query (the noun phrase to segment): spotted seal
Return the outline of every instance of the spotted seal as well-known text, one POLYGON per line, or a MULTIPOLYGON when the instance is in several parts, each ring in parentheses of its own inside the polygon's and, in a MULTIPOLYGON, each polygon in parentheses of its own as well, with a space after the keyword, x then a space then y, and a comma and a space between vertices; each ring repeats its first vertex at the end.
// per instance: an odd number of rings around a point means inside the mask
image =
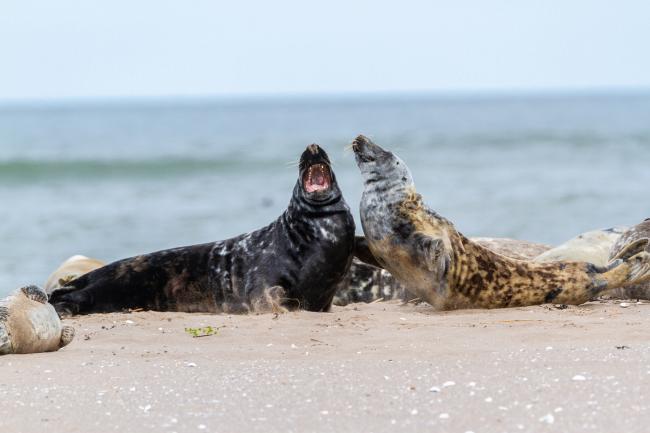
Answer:
POLYGON ((364 181, 364 188, 360 205, 361 222, 370 251, 381 265, 416 294, 438 308, 480 307, 485 308, 524 306, 550 302, 577 304, 585 302, 604 290, 650 279, 650 254, 646 249, 650 243, 646 240, 640 240, 627 246, 609 267, 601 267, 583 262, 566 262, 538 263, 507 258, 473 242, 457 231, 452 223, 427 207, 416 190, 410 171, 403 161, 363 136, 358 136, 351 145, 364 181))
POLYGON ((36 286, 27 286, 17 290, 8 297, 0 300, 0 355, 7 354, 22 354, 55 351, 71 342, 74 336, 74 328, 70 326, 63 326, 52 305, 48 303, 46 292, 36 286))
POLYGON ((242 312, 283 308, 302 308, 312 311, 328 311, 337 286, 351 264, 355 240, 355 227, 354 220, 338 186, 328 155, 319 145, 312 144, 302 153, 299 165, 299 175, 288 207, 280 217, 264 228, 226 240, 165 250, 117 261, 79 277, 51 294, 50 301, 61 315, 97 312, 107 312, 130 308, 140 308, 163 311, 208 312, 242 312))
POLYGON ((65 260, 47 279, 43 287, 43 288, 48 295, 53 291, 64 286, 69 282, 89 272, 99 268, 105 265, 103 261, 91 258, 81 255, 74 255, 65 260))

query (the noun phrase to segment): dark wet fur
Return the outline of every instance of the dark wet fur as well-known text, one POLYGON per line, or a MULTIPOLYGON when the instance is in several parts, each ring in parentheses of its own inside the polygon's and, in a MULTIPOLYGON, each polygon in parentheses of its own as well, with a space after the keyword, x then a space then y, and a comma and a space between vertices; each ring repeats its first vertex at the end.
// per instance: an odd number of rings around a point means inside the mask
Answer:
POLYGON ((268 296, 269 291, 284 295, 278 302, 285 308, 302 308, 313 311, 325 311, 329 309, 338 284, 347 272, 352 258, 355 227, 353 218, 338 188, 333 171, 329 196, 319 202, 302 189, 302 173, 313 163, 330 163, 326 153, 316 145, 310 145, 301 157, 300 175, 287 210, 271 224, 254 232, 223 241, 170 249, 121 260, 102 267, 70 282, 67 286, 52 293, 50 301, 60 314, 78 314, 140 308, 161 311, 216 312, 248 312, 260 297, 268 296))

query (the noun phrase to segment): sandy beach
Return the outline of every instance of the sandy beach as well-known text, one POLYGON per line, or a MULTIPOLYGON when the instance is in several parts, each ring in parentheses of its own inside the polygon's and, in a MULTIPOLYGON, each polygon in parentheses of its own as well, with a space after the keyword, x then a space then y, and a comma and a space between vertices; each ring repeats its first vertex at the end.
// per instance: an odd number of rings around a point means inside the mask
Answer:
POLYGON ((146 312, 89 315, 65 321, 77 329, 76 341, 57 353, 0 356, 0 426, 3 432, 143 432, 258 432, 339 432, 446 431, 450 432, 583 431, 647 431, 650 416, 648 395, 644 392, 650 384, 650 304, 631 303, 625 308, 610 300, 561 309, 551 305, 512 309, 436 312, 426 305, 402 305, 396 301, 335 307, 331 313, 298 312, 244 316, 146 312), (184 328, 219 327, 216 335, 193 338, 184 328))

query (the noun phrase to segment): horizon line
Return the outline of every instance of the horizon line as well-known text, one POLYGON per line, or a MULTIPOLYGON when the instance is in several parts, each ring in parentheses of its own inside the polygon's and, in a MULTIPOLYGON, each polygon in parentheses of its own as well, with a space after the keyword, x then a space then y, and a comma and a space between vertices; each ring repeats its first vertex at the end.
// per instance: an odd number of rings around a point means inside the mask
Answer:
POLYGON ((341 100, 367 98, 388 99, 436 99, 475 99, 532 97, 543 98, 547 97, 578 96, 592 97, 605 96, 628 96, 635 95, 644 96, 650 94, 650 86, 602 86, 598 87, 554 87, 502 88, 450 89, 397 90, 314 92, 259 92, 213 93, 160 94, 154 95, 140 94, 72 96, 37 98, 32 97, 20 98, 0 98, 0 107, 79 105, 162 102, 189 102, 206 101, 243 102, 262 102, 262 100, 286 101, 315 100, 341 100))

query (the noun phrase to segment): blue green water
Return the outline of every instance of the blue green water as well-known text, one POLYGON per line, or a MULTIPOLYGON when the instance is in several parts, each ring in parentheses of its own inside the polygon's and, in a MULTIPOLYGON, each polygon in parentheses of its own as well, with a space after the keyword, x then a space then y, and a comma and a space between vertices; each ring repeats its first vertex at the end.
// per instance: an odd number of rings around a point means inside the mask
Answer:
POLYGON ((281 213, 288 201, 298 172, 294 163, 307 144, 318 142, 330 153, 344 193, 356 216, 362 187, 352 155, 343 149, 360 132, 402 156, 412 170, 418 188, 430 206, 456 223, 457 228, 468 235, 505 236, 557 244, 580 232, 599 227, 634 223, 650 215, 650 95, 562 95, 558 96, 462 97, 376 97, 98 102, 0 106, 0 295, 24 283, 40 283, 67 257, 76 253, 111 260, 164 248, 226 238, 264 225, 281 213))

